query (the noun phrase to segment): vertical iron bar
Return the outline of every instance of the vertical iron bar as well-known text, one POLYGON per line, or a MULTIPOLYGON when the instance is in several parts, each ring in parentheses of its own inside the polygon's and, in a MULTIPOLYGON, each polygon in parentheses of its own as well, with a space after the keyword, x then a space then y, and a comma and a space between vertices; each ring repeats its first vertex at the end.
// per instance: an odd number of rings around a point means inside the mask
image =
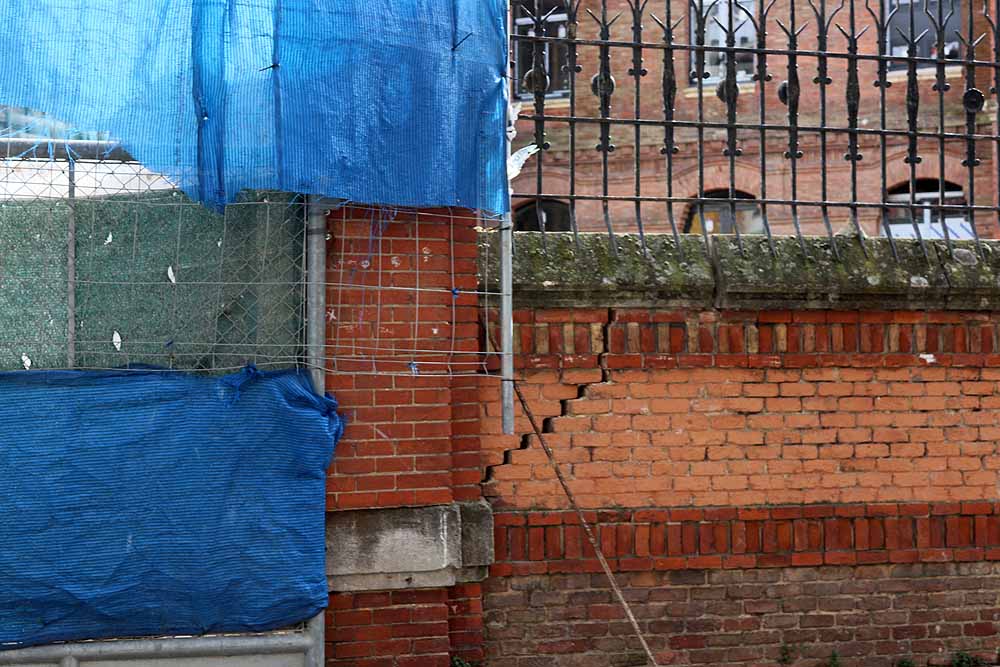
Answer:
POLYGON ((997 24, 997 20, 1000 20, 1000 0, 995 0, 994 11, 994 16, 990 18, 988 1, 984 0, 983 11, 990 26, 993 34, 993 63, 994 81, 990 92, 995 96, 994 125, 994 134, 996 138, 994 142, 994 167, 997 177, 994 204, 996 210, 997 222, 1000 223, 1000 28, 997 24))
POLYGON ((872 84, 879 89, 879 102, 880 122, 879 129, 881 201, 883 205, 881 212, 882 227, 888 239, 893 258, 899 261, 898 250, 889 222, 890 212, 888 205, 887 138, 887 89, 893 84, 887 80, 888 64, 886 60, 890 20, 898 10, 898 7, 886 12, 886 0, 879 0, 878 15, 871 7, 870 0, 866 0, 866 9, 872 18, 872 23, 876 26, 878 50, 877 73, 878 78, 872 84))
POLYGON ((618 251, 609 208, 609 158, 615 147, 611 140, 611 125, 609 121, 611 113, 611 101, 615 88, 615 81, 612 74, 611 61, 610 30, 614 23, 620 18, 620 14, 608 21, 608 0, 601 0, 601 18, 596 17, 589 9, 587 11, 600 27, 599 66, 599 71, 591 81, 592 92, 600 99, 600 141, 595 150, 601 153, 602 179, 602 211, 613 255, 618 256, 618 251))
POLYGON ((534 33, 532 45, 532 66, 529 78, 529 86, 533 94, 535 120, 534 125, 534 143, 539 149, 536 155, 536 186, 535 209, 538 227, 542 235, 543 248, 545 244, 546 223, 542 197, 544 190, 544 154, 550 147, 545 138, 545 103, 550 84, 550 80, 545 59, 546 51, 549 47, 541 38, 547 35, 548 19, 551 13, 543 13, 541 0, 534 0, 534 8, 533 17, 534 33))
MULTIPOLYGON (((634 79, 634 120, 641 120, 641 87, 642 80, 648 73, 643 64, 643 50, 641 45, 643 41, 643 16, 648 0, 627 0, 629 6, 632 11, 632 35, 633 39, 632 58, 632 65, 628 73, 634 79)), ((636 220, 640 243, 643 253, 647 254, 647 249, 642 216, 641 158, 642 136, 642 126, 637 122, 634 128, 634 183, 636 199, 634 203, 636 220)))
POLYGON ((663 51, 662 93, 664 124, 664 142, 661 152, 666 158, 666 203, 667 215, 679 257, 683 257, 683 251, 674 213, 673 190, 673 157, 679 150, 676 144, 674 118, 677 87, 673 44, 675 27, 682 22, 683 18, 678 20, 677 24, 673 23, 671 7, 672 0, 665 0, 664 20, 662 22, 653 14, 653 18, 662 28, 665 47, 663 51))
POLYGON ((778 24, 788 38, 788 78, 785 83, 785 100, 788 110, 788 148, 784 155, 790 162, 791 213, 794 227, 801 251, 806 258, 810 257, 801 231, 798 208, 797 161, 804 155, 799 147, 798 113, 801 87, 798 76, 797 49, 799 36, 804 28, 796 28, 795 1, 789 4, 789 27, 785 27, 779 19, 778 24))
POLYGON ((858 187, 858 163, 862 158, 859 148, 858 126, 860 103, 860 88, 858 68, 858 41, 867 30, 867 26, 859 35, 856 24, 856 13, 854 1, 850 0, 848 19, 849 31, 845 31, 838 23, 838 28, 847 40, 848 57, 847 66, 847 80, 845 94, 848 119, 848 150, 843 158, 849 162, 851 195, 850 212, 851 219, 863 251, 867 257, 867 247, 864 240, 864 234, 859 221, 857 203, 859 198, 858 187))
POLYGON ((977 113, 983 109, 985 99, 981 91, 977 89, 975 58, 975 50, 983 37, 976 38, 974 30, 974 12, 971 0, 967 0, 968 38, 958 37, 965 45, 965 92, 963 96, 963 105, 965 109, 966 143, 966 157, 961 164, 967 168, 968 194, 966 199, 970 225, 978 254, 985 257, 976 222, 976 212, 974 207, 976 202, 975 169, 982 163, 976 154, 976 141, 973 137, 977 130, 977 113))
POLYGON ((916 188, 916 167, 922 160, 918 153, 918 140, 919 86, 917 75, 917 45, 927 31, 918 36, 915 33, 915 14, 912 3, 908 9, 908 37, 901 34, 907 42, 907 83, 906 100, 908 131, 908 145, 907 156, 904 161, 909 167, 909 209, 913 228, 923 251, 926 259, 930 261, 926 245, 919 227, 915 202, 916 188))
MULTIPOLYGON (((695 32, 695 66, 691 76, 696 79, 697 95, 697 140, 696 145, 697 157, 698 193, 697 208, 706 252, 711 258, 711 243, 704 214, 705 198, 704 141, 704 81, 709 75, 705 68, 705 48, 706 44, 705 31, 706 12, 704 8, 704 0, 689 0, 692 11, 696 13, 694 28, 695 32)), ((717 2, 713 0, 709 7, 709 11, 717 2)))
POLYGON ((726 105, 727 122, 726 143, 723 154, 728 160, 729 181, 728 186, 728 206, 740 255, 745 255, 745 250, 736 215, 736 174, 735 159, 743 153, 738 146, 736 125, 737 117, 737 104, 739 93, 736 69, 735 35, 736 31, 734 11, 734 6, 737 0, 727 0, 726 51, 726 72, 717 89, 717 95, 726 105))
POLYGON ((944 58, 945 42, 945 27, 953 12, 954 5, 946 18, 943 13, 943 0, 937 0, 937 17, 933 16, 929 11, 928 0, 924 0, 923 9, 935 32, 935 40, 937 55, 935 66, 935 82, 932 87, 933 91, 937 92, 938 110, 938 188, 937 219, 941 226, 949 256, 953 256, 953 245, 947 225, 943 206, 945 197, 945 176, 946 172, 945 153, 946 144, 944 135, 946 131, 945 118, 945 98, 944 93, 950 89, 950 85, 946 79, 944 58))
MULTIPOLYGON (((828 69, 828 59, 826 54, 828 49, 828 36, 830 23, 843 5, 834 10, 827 18, 826 0, 819 0, 818 7, 813 1, 808 0, 817 22, 817 48, 820 53, 817 57, 817 76, 813 78, 813 83, 819 86, 819 149, 821 192, 821 201, 820 212, 835 258, 839 259, 839 251, 830 220, 828 203, 829 199, 827 153, 827 88, 832 82, 828 69)), ((862 249, 866 248, 862 241, 862 249)))
MULTIPOLYGON (((759 131, 760 191, 762 200, 767 200, 767 133, 765 126, 767 121, 766 112, 766 98, 767 92, 765 84, 772 80, 772 75, 767 72, 766 37, 766 27, 767 15, 774 4, 774 0, 765 5, 766 0, 758 0, 758 20, 754 23, 757 40, 757 54, 756 71, 753 77, 757 84, 758 109, 760 126, 759 131)), ((776 251, 767 211, 767 204, 763 202, 760 205, 762 220, 765 229, 772 258, 776 258, 776 251)), ((750 16, 751 22, 754 17, 750 16)))
MULTIPOLYGON (((569 117, 576 118, 576 92, 577 76, 582 69, 578 63, 578 56, 576 40, 578 33, 578 13, 580 0, 565 0, 565 9, 567 16, 567 63, 566 67, 569 81, 569 117)), ((569 191, 570 199, 569 204, 570 222, 576 249, 580 248, 579 231, 576 213, 576 148, 577 142, 575 121, 569 121, 568 125, 569 143, 569 191)), ((513 406, 513 395, 510 402, 513 406)))

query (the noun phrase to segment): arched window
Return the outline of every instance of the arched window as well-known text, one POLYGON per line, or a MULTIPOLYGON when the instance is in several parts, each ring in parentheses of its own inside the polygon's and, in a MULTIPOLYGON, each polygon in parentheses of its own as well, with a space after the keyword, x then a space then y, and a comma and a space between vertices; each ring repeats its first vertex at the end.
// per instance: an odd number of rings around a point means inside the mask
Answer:
POLYGON ((539 207, 538 202, 533 201, 517 209, 514 213, 514 231, 541 231, 541 224, 544 223, 545 232, 565 232, 571 230, 570 209, 567 203, 554 199, 542 199, 539 207))
POLYGON ((910 184, 907 182, 889 189, 887 199, 888 203, 907 206, 890 208, 888 222, 892 235, 897 238, 916 238, 913 222, 914 214, 922 237, 926 239, 944 238, 942 219, 947 226, 949 236, 953 239, 970 239, 974 238, 967 212, 963 210, 941 209, 940 205, 953 206, 967 206, 967 199, 961 186, 951 182, 927 178, 916 180, 913 196, 913 202, 916 210, 910 208, 910 184))
POLYGON ((765 231, 759 205, 754 200, 753 195, 742 191, 734 191, 733 203, 731 202, 728 189, 706 191, 704 197, 708 200, 700 204, 696 203, 691 204, 684 228, 684 233, 701 234, 703 229, 710 234, 731 234, 738 228, 741 234, 761 234, 765 231))

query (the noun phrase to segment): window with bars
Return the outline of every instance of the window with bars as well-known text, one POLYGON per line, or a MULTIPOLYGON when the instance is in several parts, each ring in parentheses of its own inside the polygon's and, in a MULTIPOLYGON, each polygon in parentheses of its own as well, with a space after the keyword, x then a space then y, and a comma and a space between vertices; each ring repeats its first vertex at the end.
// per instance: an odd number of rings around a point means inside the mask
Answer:
POLYGON ((753 201, 753 195, 737 190, 733 195, 737 201, 729 201, 729 191, 711 191, 704 194, 707 201, 692 205, 684 229, 685 233, 700 234, 733 234, 738 227, 741 234, 762 234, 764 230, 759 205, 753 201))
POLYGON ((715 83, 726 77, 727 63, 731 58, 734 64, 738 82, 747 82, 752 79, 755 59, 752 50, 756 45, 756 36, 753 22, 747 19, 754 13, 755 0, 716 0, 708 3, 703 0, 690 6, 691 44, 704 47, 704 65, 699 70, 696 50, 690 69, 690 78, 692 83, 696 82, 699 73, 709 83, 715 83))
POLYGON ((540 202, 532 202, 518 208, 514 213, 514 231, 540 231, 565 232, 571 231, 570 210, 567 203, 557 200, 544 200, 540 202))
POLYGON ((941 239, 970 240, 974 238, 968 217, 961 209, 968 204, 961 186, 954 183, 932 179, 919 179, 912 193, 908 184, 903 184, 889 191, 888 201, 899 206, 891 210, 887 223, 891 232, 896 238, 916 238, 918 230, 924 239, 941 239))
MULTIPOLYGON (((564 41, 554 41, 534 42, 525 40, 517 42, 518 46, 513 50, 513 69, 515 73, 514 94, 521 99, 530 99, 534 94, 533 76, 542 81, 546 97, 553 98, 565 97, 569 94, 568 47, 564 41)), ((562 0, 520 0, 512 3, 514 34, 526 38, 536 37, 566 39, 568 35, 568 17, 562 0)))
MULTIPOLYGON (((890 0, 885 6, 887 28, 886 37, 886 49, 888 55, 905 60, 892 60, 889 67, 896 70, 907 68, 906 59, 913 47, 915 57, 921 58, 957 61, 961 56, 961 34, 963 23, 961 12, 961 3, 957 0, 890 0)), ((917 68, 935 67, 935 62, 921 61, 915 63, 917 68)))

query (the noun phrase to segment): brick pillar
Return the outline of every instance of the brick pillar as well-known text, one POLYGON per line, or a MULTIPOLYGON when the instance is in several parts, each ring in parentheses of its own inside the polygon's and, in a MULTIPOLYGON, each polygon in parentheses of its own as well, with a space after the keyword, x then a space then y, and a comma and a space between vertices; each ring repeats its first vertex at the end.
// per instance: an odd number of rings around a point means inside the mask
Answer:
POLYGON ((328 664, 341 666, 448 667, 452 654, 473 658, 481 655, 481 593, 479 585, 458 583, 476 575, 469 570, 469 549, 465 541, 445 544, 435 539, 408 541, 407 553, 381 553, 399 525, 433 534, 434 526, 446 526, 449 539, 468 530, 469 518, 454 503, 480 500, 479 403, 480 340, 478 319, 476 218, 470 212, 441 210, 400 213, 387 210, 341 209, 330 217, 328 341, 328 385, 348 423, 328 478, 330 562, 352 558, 358 566, 345 576, 342 562, 330 581, 334 589, 328 621, 328 664), (413 559, 415 574, 406 574, 407 559, 413 559), (381 581, 387 590, 367 590, 381 581), (442 568, 433 570, 437 558, 442 559, 442 568))

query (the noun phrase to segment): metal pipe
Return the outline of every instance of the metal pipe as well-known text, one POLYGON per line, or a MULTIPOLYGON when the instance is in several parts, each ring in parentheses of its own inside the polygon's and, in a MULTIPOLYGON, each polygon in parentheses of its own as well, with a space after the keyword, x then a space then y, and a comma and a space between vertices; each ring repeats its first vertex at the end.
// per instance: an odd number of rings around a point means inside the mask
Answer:
POLYGON ((326 254, 327 214, 321 198, 310 197, 307 202, 306 236, 307 302, 306 325, 307 329, 306 352, 307 359, 316 391, 321 394, 325 392, 325 369, 324 354, 326 334, 326 254))
POLYGON ((8 651, 0 651, 0 665, 18 665, 50 662, 63 662, 67 657, 76 660, 131 660, 197 657, 218 657, 244 655, 300 654, 309 650, 313 641, 310 635, 300 632, 291 633, 247 636, 187 637, 140 640, 103 641, 42 646, 8 651))
POLYGON ((26 159, 53 160, 94 160, 104 162, 135 162, 134 158, 118 143, 105 141, 71 140, 53 140, 45 138, 9 138, 0 138, 0 154, 8 159, 18 157, 26 159))
MULTIPOLYGON (((307 245, 307 358, 315 390, 321 394, 325 394, 326 380, 324 353, 326 341, 326 300, 327 238, 327 211, 322 200, 317 197, 310 197, 307 201, 306 241, 307 245)), ((308 622, 307 630, 310 643, 305 660, 305 667, 323 667, 325 659, 325 612, 321 612, 308 622)))
MULTIPOLYGON (((513 271, 513 215, 509 212, 504 215, 500 231, 501 297, 500 311, 501 345, 501 390, 502 434, 507 435, 514 435, 515 429, 514 406, 513 327, 512 275, 513 271)), ((510 160, 511 150, 511 130, 516 130, 517 117, 511 117, 511 108, 508 101, 505 127, 507 164, 510 160)), ((507 16, 507 35, 513 35, 513 10, 507 16)), ((517 74, 509 64, 508 74, 510 82, 517 80, 517 74)), ((540 198, 536 202, 537 212, 541 215, 540 198)), ((508 63, 514 63, 513 53, 509 53, 508 63)), ((509 188, 513 191, 513 183, 509 183, 509 188)), ((540 101, 536 95, 536 104, 540 101)), ((541 149, 541 141, 537 145, 541 149)), ((540 29, 537 34, 543 34, 540 29)), ((541 189, 539 181, 539 194, 541 189)))
POLYGON ((504 218, 500 232, 501 294, 501 304, 500 313, 502 366, 501 371, 502 428, 504 435, 514 435, 514 385, 513 340, 513 224, 512 217, 509 212, 504 218))
POLYGON ((306 652, 305 659, 305 667, 323 667, 325 659, 325 612, 321 612, 308 621, 307 632, 310 639, 310 646, 306 652))

